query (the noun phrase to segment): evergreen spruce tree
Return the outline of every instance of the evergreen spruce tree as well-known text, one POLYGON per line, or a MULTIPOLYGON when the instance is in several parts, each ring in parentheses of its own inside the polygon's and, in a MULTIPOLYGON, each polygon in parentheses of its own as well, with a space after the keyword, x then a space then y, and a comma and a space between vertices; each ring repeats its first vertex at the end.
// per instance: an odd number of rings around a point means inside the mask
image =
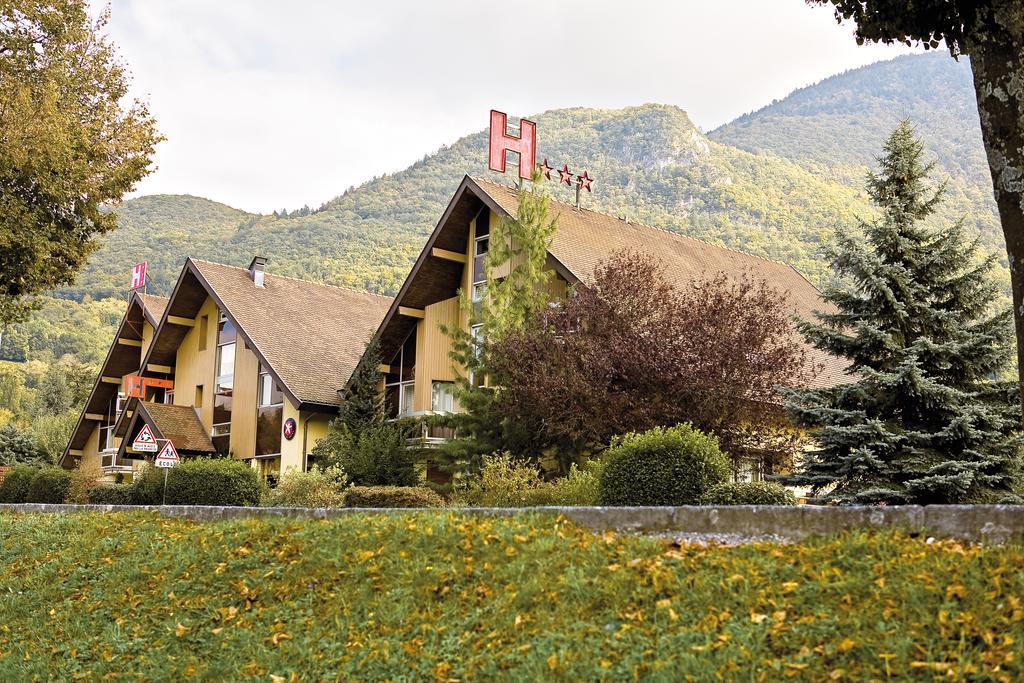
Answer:
POLYGON ((379 341, 375 336, 368 344, 360 361, 348 385, 348 390, 336 421, 354 433, 358 433, 370 426, 382 423, 385 418, 384 397, 380 390, 380 385, 383 377, 379 368, 381 363, 379 341))
POLYGON ((379 341, 375 336, 369 343, 350 381, 338 416, 330 423, 327 435, 317 443, 312 452, 312 460, 321 467, 340 466, 355 485, 412 485, 417 483, 418 477, 415 468, 416 452, 407 448, 407 440, 411 433, 411 426, 401 421, 387 421, 383 395, 380 390, 381 381, 379 341))
POLYGON ((841 232, 828 255, 840 280, 822 293, 838 310, 821 314, 819 322, 801 321, 798 327, 810 344, 849 361, 853 382, 826 389, 784 389, 788 411, 796 424, 810 430, 817 446, 787 483, 811 487, 814 492, 844 503, 945 503, 990 502, 1011 496, 1017 483, 1021 419, 1016 383, 998 380, 1012 367, 1014 334, 1011 310, 994 310, 1001 297, 990 276, 995 257, 981 258, 977 239, 967 239, 962 221, 944 230, 932 230, 925 224, 943 197, 944 186, 931 191, 926 180, 934 164, 923 163, 923 147, 908 122, 902 122, 886 142, 878 173, 869 173, 867 191, 881 214, 876 220, 859 224, 863 235, 841 232))

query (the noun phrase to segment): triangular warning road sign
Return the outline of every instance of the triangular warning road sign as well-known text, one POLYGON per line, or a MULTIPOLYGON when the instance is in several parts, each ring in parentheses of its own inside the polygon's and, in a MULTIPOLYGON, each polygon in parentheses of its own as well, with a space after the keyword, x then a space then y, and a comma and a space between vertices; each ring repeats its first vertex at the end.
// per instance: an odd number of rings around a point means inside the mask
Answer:
POLYGON ((149 425, 145 423, 132 443, 132 449, 141 452, 155 452, 159 451, 156 439, 149 425))
POLYGON ((174 467, 179 463, 180 459, 172 443, 169 439, 156 457, 155 464, 158 467, 174 467))

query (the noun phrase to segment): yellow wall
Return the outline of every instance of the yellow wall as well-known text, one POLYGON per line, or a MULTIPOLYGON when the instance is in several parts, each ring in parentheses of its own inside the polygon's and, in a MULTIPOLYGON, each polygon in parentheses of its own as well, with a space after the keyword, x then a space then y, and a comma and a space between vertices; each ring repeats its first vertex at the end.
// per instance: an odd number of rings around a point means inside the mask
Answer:
POLYGON ((416 354, 416 373, 413 411, 425 411, 431 409, 431 381, 438 380, 454 381, 456 377, 452 367, 453 363, 449 355, 452 340, 439 328, 439 324, 454 325, 459 324, 459 301, 457 296, 425 307, 424 319, 418 322, 416 336, 417 349, 416 354))
POLYGON ((318 441, 326 435, 328 426, 331 416, 323 413, 305 412, 301 414, 288 398, 285 397, 282 424, 289 418, 295 419, 297 428, 295 435, 290 441, 281 436, 281 464, 280 469, 282 473, 289 470, 302 470, 305 464, 306 458, 318 441), (303 450, 305 440, 305 453, 303 450))
POLYGON ((101 465, 101 460, 99 444, 99 423, 93 423, 93 427, 91 432, 83 449, 83 454, 80 460, 79 469, 86 471, 98 470, 101 465))
POLYGON ((234 458, 249 458, 255 454, 255 442, 258 390, 259 359, 246 345, 240 335, 236 344, 232 400, 230 452, 234 458))
POLYGON ((175 371, 174 405, 194 406, 196 386, 203 385, 203 404, 199 413, 201 422, 208 432, 212 429, 214 394, 218 310, 212 298, 208 297, 195 317, 195 327, 189 328, 177 351, 175 371), (205 350, 200 350, 199 338, 201 327, 200 318, 205 315, 209 317, 205 350))
POLYGON ((144 319, 142 329, 142 345, 140 351, 140 363, 148 351, 153 339, 154 328, 150 325, 148 321, 144 319))
MULTIPOLYGON (((432 381, 436 380, 443 381, 455 381, 456 373, 449 355, 451 341, 438 327, 439 323, 450 324, 457 322, 464 330, 468 329, 468 314, 459 306, 459 296, 426 306, 423 320, 418 322, 416 331, 417 349, 414 412, 431 410, 432 381)), ((468 294, 472 287, 473 254, 476 231, 476 218, 470 222, 465 264, 461 281, 461 290, 468 294)), ((566 295, 567 283, 556 275, 549 283, 549 291, 553 298, 561 298, 566 295)), ((512 263, 500 267, 497 276, 507 275, 513 265, 523 260, 524 256, 517 256, 512 263)), ((491 234, 502 217, 491 211, 490 220, 491 234)))

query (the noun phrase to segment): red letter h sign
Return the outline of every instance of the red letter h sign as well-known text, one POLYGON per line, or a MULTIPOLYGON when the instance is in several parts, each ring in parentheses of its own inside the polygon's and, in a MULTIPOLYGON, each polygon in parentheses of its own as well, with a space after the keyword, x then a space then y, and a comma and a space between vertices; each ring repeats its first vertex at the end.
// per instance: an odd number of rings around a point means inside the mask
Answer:
POLYGON ((506 132, 507 115, 491 109, 490 120, 489 169, 497 172, 504 173, 506 169, 506 151, 516 152, 519 156, 519 176, 523 179, 530 179, 533 170, 536 165, 536 123, 522 118, 520 125, 520 137, 509 136, 506 132))

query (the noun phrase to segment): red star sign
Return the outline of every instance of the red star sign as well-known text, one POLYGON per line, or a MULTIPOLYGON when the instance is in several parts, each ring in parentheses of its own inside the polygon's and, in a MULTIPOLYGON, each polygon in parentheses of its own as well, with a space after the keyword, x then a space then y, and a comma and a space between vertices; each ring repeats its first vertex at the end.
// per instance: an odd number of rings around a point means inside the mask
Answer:
POLYGON ((545 178, 551 180, 551 173, 553 169, 549 164, 546 157, 540 167, 541 175, 545 178))
POLYGON ((577 176, 577 181, 581 188, 581 189, 585 189, 589 192, 592 192, 591 185, 593 179, 588 176, 588 172, 584 171, 582 175, 577 176))
POLYGON ((572 175, 573 175, 565 163, 562 168, 557 171, 560 175, 560 182, 568 185, 572 185, 572 175))

